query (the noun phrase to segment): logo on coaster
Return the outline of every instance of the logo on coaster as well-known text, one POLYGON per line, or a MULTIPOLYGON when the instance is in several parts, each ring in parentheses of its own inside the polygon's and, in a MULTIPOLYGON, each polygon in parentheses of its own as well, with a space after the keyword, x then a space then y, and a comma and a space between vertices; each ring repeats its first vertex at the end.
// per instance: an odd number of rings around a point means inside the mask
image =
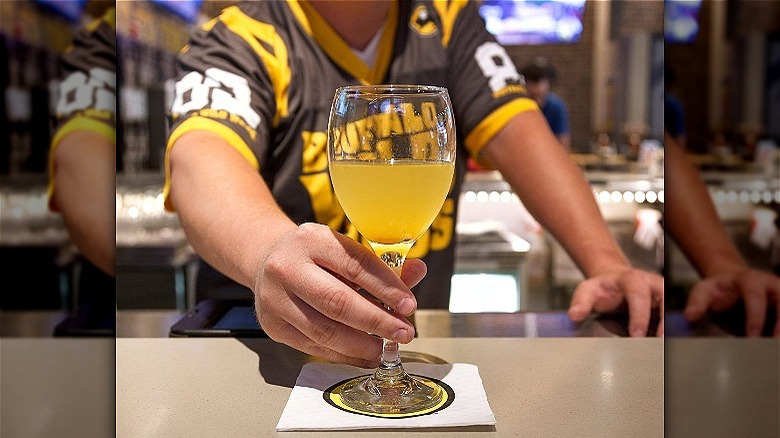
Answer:
MULTIPOLYGON (((427 385, 435 385, 443 390, 442 400, 432 407, 419 411, 403 413, 378 413, 363 411, 348 406, 342 401, 341 394, 341 389, 349 382, 355 379, 355 377, 344 380, 333 385, 323 392, 323 399, 329 404, 334 407, 347 412, 374 417, 396 419, 422 416, 432 414, 441 411, 451 405, 455 398, 455 394, 452 388, 447 384, 439 380, 428 377, 416 376, 424 379, 423 383, 427 385)), ((356 377, 359 378, 370 376, 368 375, 356 377)))

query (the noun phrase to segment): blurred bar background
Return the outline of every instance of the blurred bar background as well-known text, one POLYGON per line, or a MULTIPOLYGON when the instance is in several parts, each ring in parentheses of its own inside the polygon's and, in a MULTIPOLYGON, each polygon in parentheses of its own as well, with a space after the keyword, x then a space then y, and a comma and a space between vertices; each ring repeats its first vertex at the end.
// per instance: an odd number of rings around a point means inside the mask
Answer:
MULTIPOLYGON (((662 143, 665 93, 675 93, 685 110, 688 155, 699 167, 726 226, 746 258, 756 267, 776 270, 780 260, 775 223, 780 203, 778 168, 780 56, 780 42, 777 3, 757 1, 582 1, 580 36, 570 41, 539 40, 506 46, 517 68, 542 55, 557 71, 553 89, 569 106, 571 126, 571 156, 583 169, 613 234, 636 266, 664 273, 667 279, 667 307, 678 310, 697 275, 672 242, 663 241, 664 184, 662 143), (675 83, 664 83, 665 72, 674 71, 675 83), (683 3, 682 18, 670 15, 683 3)), ((192 1, 160 2, 143 0, 117 2, 118 96, 116 225, 117 265, 117 309, 190 309, 195 305, 194 286, 198 257, 192 252, 175 215, 165 212, 162 205, 163 162, 166 134, 166 112, 171 103, 176 52, 187 42, 189 32, 215 15, 233 1, 192 1)), ((82 14, 75 19, 33 0, 24 2, 2 2, 2 58, 7 60, 0 72, 5 99, 0 134, 1 258, 7 281, 25 285, 25 294, 3 294, 3 309, 66 309, 79 288, 73 284, 73 271, 79 268, 79 255, 69 243, 60 218, 45 209, 46 159, 50 135, 51 80, 54 76, 56 55, 67 45, 72 26, 89 19, 94 2, 84 1, 82 14)), ((461 196, 456 267, 449 310, 458 312, 563 310, 582 276, 555 240, 534 220, 498 174, 476 168, 469 172, 461 196)))

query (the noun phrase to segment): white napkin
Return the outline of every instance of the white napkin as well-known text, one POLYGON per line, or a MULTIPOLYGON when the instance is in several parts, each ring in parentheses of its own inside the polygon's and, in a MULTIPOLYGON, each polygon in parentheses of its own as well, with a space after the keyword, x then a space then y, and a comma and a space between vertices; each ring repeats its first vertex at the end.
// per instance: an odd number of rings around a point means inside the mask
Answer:
POLYGON ((653 249, 659 240, 663 238, 663 230, 659 222, 662 215, 660 211, 650 208, 644 208, 637 211, 635 215, 636 223, 636 227, 633 239, 636 244, 648 251, 653 249))
POLYGON ((750 241, 759 248, 763 250, 769 249, 778 231, 774 221, 778 215, 774 211, 767 208, 757 208, 752 212, 751 219, 750 241))
POLYGON ((496 424, 495 416, 489 406, 477 366, 463 363, 447 364, 435 364, 413 363, 404 364, 404 369, 409 373, 440 380, 451 387, 455 395, 453 403, 440 411, 422 416, 402 418, 380 418, 346 412, 330 405, 323 398, 324 391, 334 385, 351 377, 368 374, 372 371, 351 366, 315 362, 307 364, 303 367, 277 425, 276 431, 375 429, 376 428, 415 428, 452 427, 496 424))

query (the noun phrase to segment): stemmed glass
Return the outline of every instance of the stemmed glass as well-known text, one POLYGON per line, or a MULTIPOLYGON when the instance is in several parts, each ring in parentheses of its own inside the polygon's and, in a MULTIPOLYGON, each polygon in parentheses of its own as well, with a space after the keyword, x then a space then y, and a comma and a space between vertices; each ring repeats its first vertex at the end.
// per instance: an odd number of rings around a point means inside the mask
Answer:
MULTIPOLYGON (((456 150, 455 130, 451 105, 447 89, 439 87, 416 85, 365 85, 343 87, 336 90, 330 113, 328 132, 328 157, 329 171, 336 196, 348 218, 380 258, 399 275, 407 254, 417 239, 424 234, 441 209, 452 183, 456 150)), ((406 374, 401 363, 398 343, 384 338, 381 364, 372 375, 355 378, 340 387, 341 402, 357 412, 380 414, 404 414, 422 412, 435 406, 442 401, 444 391, 438 383, 428 378, 406 374)))

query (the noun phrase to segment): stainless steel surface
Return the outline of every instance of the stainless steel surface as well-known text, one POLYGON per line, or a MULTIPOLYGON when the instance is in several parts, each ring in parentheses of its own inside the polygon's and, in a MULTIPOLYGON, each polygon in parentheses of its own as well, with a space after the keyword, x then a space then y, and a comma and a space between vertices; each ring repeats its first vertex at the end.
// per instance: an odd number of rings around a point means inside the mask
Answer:
POLYGON ((174 324, 187 312, 181 311, 151 310, 137 311, 127 311, 117 311, 116 326, 116 334, 117 338, 133 337, 141 338, 168 337, 170 328, 174 324))
MULTIPOLYGON (((418 338, 465 337, 614 337, 628 336, 625 322, 615 318, 593 316, 582 323, 576 324, 569 320, 565 313, 556 312, 544 313, 490 313, 454 314, 444 310, 421 309, 416 312, 415 317, 418 338)), ((183 311, 123 311, 117 311, 116 328, 117 338, 132 338, 169 337, 169 328, 185 315, 183 311)))
MULTIPOLYGON (((627 333, 625 317, 605 315, 593 315, 581 323, 574 323, 562 312, 536 313, 527 312, 507 313, 479 313, 465 314, 451 313, 445 310, 420 309, 415 315, 417 338, 469 337, 526 337, 626 337, 627 333)), ((187 312, 175 310, 118 310, 116 314, 116 338, 168 338, 170 327, 182 318, 187 312)), ((51 337, 55 328, 68 314, 63 311, 0 311, 0 334, 4 337, 51 337)), ((668 313, 666 321, 667 333, 679 337, 734 337, 732 327, 720 320, 706 319, 697 324, 688 324, 679 313, 668 313)))
POLYGON ((0 336, 5 337, 24 337, 33 338, 40 337, 44 338, 48 337, 52 337, 55 327, 67 317, 67 312, 56 310, 40 311, 6 311, 0 312, 0 336))
MULTIPOLYGON (((573 323, 564 312, 533 313, 529 312, 507 313, 477 313, 465 314, 451 313, 445 310, 420 309, 415 315, 417 338, 467 337, 506 337, 543 338, 556 337, 627 337, 627 317, 616 315, 593 315, 580 323, 573 323)), ((185 312, 175 311, 120 311, 116 315, 116 332, 118 338, 147 337, 169 337, 170 327, 185 316, 185 312)), ((674 325, 674 332, 679 336, 731 336, 730 332, 721 325, 707 320, 700 324, 687 324, 679 313, 668 315, 674 325)), ((652 336, 655 332, 657 320, 653 319, 650 330, 652 336)))

